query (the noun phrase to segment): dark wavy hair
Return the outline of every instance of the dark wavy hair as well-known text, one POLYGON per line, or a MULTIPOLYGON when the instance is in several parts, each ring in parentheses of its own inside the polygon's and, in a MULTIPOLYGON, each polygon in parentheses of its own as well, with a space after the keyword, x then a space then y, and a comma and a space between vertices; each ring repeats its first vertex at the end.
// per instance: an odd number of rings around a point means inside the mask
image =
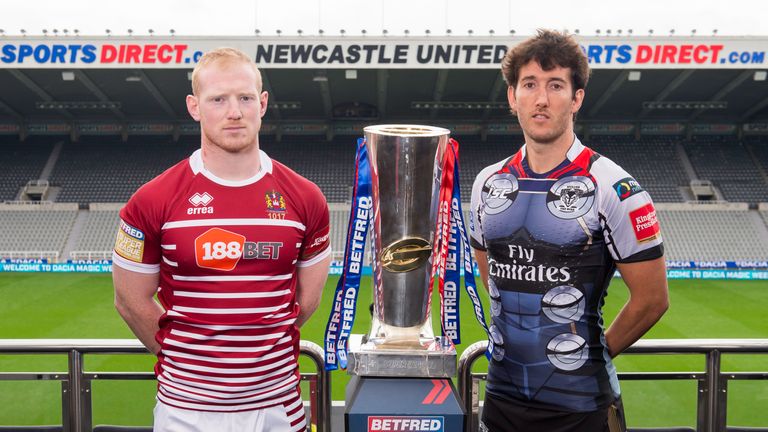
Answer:
POLYGON ((519 79, 519 72, 522 67, 532 61, 536 61, 544 71, 548 71, 557 67, 570 68, 573 91, 586 88, 590 73, 587 58, 582 49, 572 36, 556 31, 539 29, 536 35, 522 42, 508 51, 502 61, 502 73, 508 86, 516 87, 519 79))

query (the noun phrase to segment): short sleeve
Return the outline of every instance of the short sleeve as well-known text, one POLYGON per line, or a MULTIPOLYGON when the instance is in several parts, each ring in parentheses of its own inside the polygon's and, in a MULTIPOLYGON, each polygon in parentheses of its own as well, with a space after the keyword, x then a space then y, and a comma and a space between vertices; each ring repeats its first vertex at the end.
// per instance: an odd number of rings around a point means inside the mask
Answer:
POLYGON ((655 207, 650 196, 637 181, 614 163, 602 157, 593 168, 593 173, 597 175, 599 184, 598 191, 600 202, 600 212, 606 244, 614 260, 620 263, 627 263, 651 260, 663 256, 663 245, 661 231, 655 207))
POLYGON ((155 273, 159 272, 161 256, 161 249, 159 232, 160 223, 152 220, 152 200, 145 200, 141 190, 134 195, 120 212, 120 219, 117 231, 113 255, 113 263, 127 270, 143 273, 155 273))
POLYGON ((324 196, 317 186, 312 183, 312 193, 307 194, 304 224, 306 228, 304 240, 302 244, 297 263, 297 267, 305 267, 310 266, 327 257, 331 252, 331 248, 329 234, 330 230, 329 221, 329 212, 328 205, 324 196))
POLYGON ((483 232, 482 225, 483 206, 484 200, 482 196, 483 188, 485 182, 492 172, 496 170, 496 165, 485 168, 480 172, 474 181, 471 193, 471 200, 469 212, 469 231, 470 243, 473 248, 483 251, 487 249, 483 232))

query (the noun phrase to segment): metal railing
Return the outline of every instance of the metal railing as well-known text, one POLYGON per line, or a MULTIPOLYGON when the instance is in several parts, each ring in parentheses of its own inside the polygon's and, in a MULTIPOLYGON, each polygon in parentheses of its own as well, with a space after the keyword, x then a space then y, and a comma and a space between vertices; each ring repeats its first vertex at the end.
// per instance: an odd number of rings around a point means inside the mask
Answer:
POLYGON ((111 260, 113 256, 113 251, 111 250, 94 251, 86 250, 77 250, 70 252, 70 259, 75 260, 111 260))
POLYGON ((59 251, 30 251, 10 250, 8 251, 0 251, 0 259, 4 258, 9 259, 46 259, 50 260, 54 262, 58 260, 59 256, 59 251))
MULTIPOLYGON (((91 385, 94 380, 155 380, 154 372, 88 372, 84 370, 84 354, 148 354, 147 350, 138 340, 128 339, 47 339, 2 339, 0 343, 0 355, 13 354, 66 354, 68 358, 68 370, 64 372, 0 372, 0 381, 47 380, 61 381, 62 422, 62 432, 92 432, 91 385)), ((301 340, 300 345, 300 354, 309 357, 315 365, 317 373, 301 373, 301 379, 310 383, 310 405, 317 418, 308 419, 308 423, 315 423, 317 432, 330 432, 331 410, 330 375, 324 370, 324 350, 313 342, 301 340)))
MULTIPOLYGON (((768 339, 648 339, 638 341, 621 355, 632 354, 701 354, 706 356, 705 370, 701 372, 627 372, 618 374, 621 380, 694 380, 698 382, 697 415, 697 432, 726 432, 727 394, 728 382, 732 380, 768 380, 768 372, 721 372, 721 354, 768 354, 768 339)), ((484 356, 488 341, 480 341, 469 346, 460 357, 458 368, 459 393, 463 401, 468 417, 468 432, 477 432, 479 423, 479 382, 486 379, 486 374, 471 372, 475 361, 484 356)))

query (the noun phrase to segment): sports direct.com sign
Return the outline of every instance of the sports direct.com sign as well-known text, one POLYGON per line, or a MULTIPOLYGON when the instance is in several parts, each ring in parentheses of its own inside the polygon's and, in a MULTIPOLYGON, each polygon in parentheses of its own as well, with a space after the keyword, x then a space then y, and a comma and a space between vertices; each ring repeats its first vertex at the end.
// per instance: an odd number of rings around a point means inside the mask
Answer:
MULTIPOLYGON (((123 38, 105 37, 84 38, 73 37, 5 37, 0 44, 0 68, 192 68, 204 52, 223 46, 239 48, 253 57, 261 68, 394 69, 437 69, 442 68, 497 69, 508 48, 522 41, 524 37, 407 37, 346 38, 308 37, 178 38, 134 37, 123 38)), ((611 38, 581 37, 579 41, 593 69, 616 69, 711 68, 762 69, 768 65, 766 54, 768 38, 708 37, 615 37, 611 38)))

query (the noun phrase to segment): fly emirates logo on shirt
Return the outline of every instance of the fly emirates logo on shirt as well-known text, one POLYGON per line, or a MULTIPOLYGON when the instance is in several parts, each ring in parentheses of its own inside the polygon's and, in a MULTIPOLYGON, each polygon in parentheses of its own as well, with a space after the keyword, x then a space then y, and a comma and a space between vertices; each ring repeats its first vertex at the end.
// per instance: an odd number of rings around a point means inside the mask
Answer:
POLYGON ((250 259, 275 260, 279 259, 280 252, 283 242, 249 242, 243 235, 219 228, 212 228, 195 239, 195 248, 196 262, 199 267, 225 271, 232 271, 241 259, 250 260, 250 259))
POLYGON ((502 263, 493 258, 489 258, 489 274, 497 278, 520 281, 539 282, 565 282, 569 281, 571 276, 569 266, 562 267, 546 266, 542 264, 535 265, 534 249, 517 245, 509 244, 509 259, 502 263))

